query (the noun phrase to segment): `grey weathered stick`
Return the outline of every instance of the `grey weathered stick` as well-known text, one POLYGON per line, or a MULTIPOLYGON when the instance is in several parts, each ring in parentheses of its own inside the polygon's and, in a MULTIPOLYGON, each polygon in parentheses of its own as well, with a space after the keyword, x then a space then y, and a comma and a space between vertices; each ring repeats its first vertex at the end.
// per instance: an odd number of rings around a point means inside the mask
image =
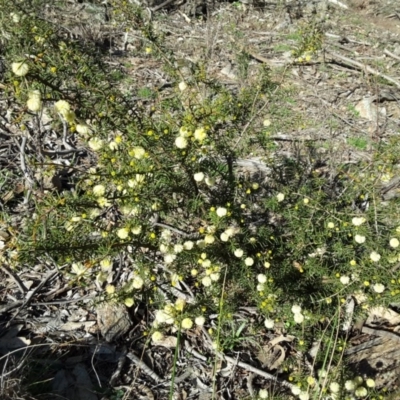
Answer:
POLYGON ((390 50, 384 49, 384 54, 385 54, 399 61, 400 61, 400 56, 394 54, 389 51, 390 50))
POLYGON ((125 355, 136 365, 144 372, 148 375, 155 381, 158 383, 164 382, 162 381, 164 380, 160 377, 151 369, 141 360, 135 355, 131 352, 129 352, 125 355))
POLYGON ((227 361, 233 364, 249 371, 263 377, 276 383, 282 386, 287 387, 291 389, 296 386, 286 381, 280 380, 275 376, 264 371, 254 367, 246 363, 239 361, 220 352, 215 349, 212 345, 212 340, 206 329, 202 326, 202 331, 206 337, 210 348, 218 357, 227 361))
POLYGON ((24 294, 29 291, 17 275, 14 274, 8 267, 4 265, 0 265, 0 268, 9 276, 14 280, 20 290, 21 293, 24 294))
POLYGON ((330 50, 327 50, 327 54, 328 53, 333 57, 361 70, 369 73, 373 75, 379 76, 383 78, 392 83, 398 87, 400 87, 400 82, 399 82, 393 78, 374 69, 368 66, 357 61, 355 61, 338 53, 334 52, 330 50))
POLYGON ((28 292, 24 301, 16 313, 10 320, 7 324, 7 328, 13 320, 18 316, 22 309, 30 303, 33 297, 45 284, 59 273, 58 269, 55 271, 51 271, 39 284, 32 292, 28 292))
POLYGON ((288 387, 288 388, 292 389, 295 385, 292 384, 286 381, 280 380, 276 377, 266 372, 252 366, 248 364, 237 360, 233 358, 223 354, 219 352, 216 352, 217 356, 220 358, 247 370, 274 382, 282 386, 288 387))

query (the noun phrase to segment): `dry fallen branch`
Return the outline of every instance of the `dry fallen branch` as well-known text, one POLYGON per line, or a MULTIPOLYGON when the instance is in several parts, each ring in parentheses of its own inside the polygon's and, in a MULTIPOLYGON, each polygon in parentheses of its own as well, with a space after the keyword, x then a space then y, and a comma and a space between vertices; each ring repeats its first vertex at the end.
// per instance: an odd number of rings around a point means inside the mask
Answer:
POLYGON ((160 383, 164 380, 160 377, 150 368, 141 360, 135 355, 131 352, 126 353, 126 357, 130 359, 134 364, 157 383, 160 383))
POLYGON ((334 52, 330 50, 326 50, 328 54, 330 54, 333 58, 341 61, 349 65, 367 73, 383 78, 392 83, 398 87, 400 87, 400 82, 399 82, 393 78, 374 69, 368 66, 357 61, 353 60, 338 53, 334 52))
POLYGON ((396 55, 389 51, 390 50, 385 49, 384 51, 384 55, 385 54, 399 61, 400 61, 400 56, 396 55))

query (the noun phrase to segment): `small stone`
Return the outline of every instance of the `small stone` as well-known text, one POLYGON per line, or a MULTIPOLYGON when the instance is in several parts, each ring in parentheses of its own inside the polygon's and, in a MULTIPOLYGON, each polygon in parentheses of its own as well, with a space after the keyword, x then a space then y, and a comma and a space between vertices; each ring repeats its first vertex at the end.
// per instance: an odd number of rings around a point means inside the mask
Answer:
POLYGON ((131 318, 125 305, 111 302, 100 304, 97 308, 97 321, 102 335, 109 343, 117 339, 126 333, 130 328, 132 324, 131 318))

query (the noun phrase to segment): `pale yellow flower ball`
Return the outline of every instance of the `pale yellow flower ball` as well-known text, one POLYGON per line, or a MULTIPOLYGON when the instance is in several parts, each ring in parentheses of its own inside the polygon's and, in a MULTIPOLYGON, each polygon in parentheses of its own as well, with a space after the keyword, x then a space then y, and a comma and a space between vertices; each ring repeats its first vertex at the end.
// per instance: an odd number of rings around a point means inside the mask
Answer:
POLYGON ((100 266, 102 270, 102 271, 107 272, 111 270, 112 266, 112 262, 110 258, 108 257, 107 257, 100 261, 100 266))
POLYGON ((339 393, 340 391, 340 387, 339 383, 335 382, 331 382, 329 387, 332 394, 333 393, 339 393))
POLYGON ((350 282, 350 278, 347 276, 341 276, 340 278, 340 282, 344 285, 346 285, 350 282))
POLYGON ((266 318, 264 322, 265 327, 268 329, 273 329, 275 324, 274 320, 267 318, 266 318))
POLYGON ((27 63, 25 62, 14 62, 13 64, 12 62, 11 68, 14 74, 18 76, 24 76, 28 73, 29 69, 29 67, 27 63))
POLYGON ((244 252, 242 249, 237 249, 234 251, 234 255, 239 258, 241 258, 243 256, 244 252))
POLYGON ((295 313, 297 314, 294 314, 294 321, 299 324, 300 324, 304 321, 304 317, 303 314, 299 313, 295 313))
POLYGON ((129 308, 133 306, 134 304, 134 299, 132 298, 125 298, 124 301, 125 306, 129 308))
POLYGON ((137 226, 133 226, 131 229, 131 233, 135 235, 139 235, 142 231, 142 227, 139 225, 135 225, 137 226))
POLYGON ((376 385, 374 380, 370 378, 366 380, 366 385, 370 388, 374 388, 376 385))
POLYGON ((366 238, 367 237, 358 234, 356 235, 355 235, 354 239, 357 243, 362 244, 365 242, 366 238))
POLYGON ((345 389, 350 392, 355 390, 356 386, 356 385, 353 380, 347 380, 345 383, 345 389))
POLYGON ((167 229, 164 229, 161 233, 161 237, 164 241, 169 242, 170 242, 172 238, 172 234, 171 230, 167 229))
POLYGON ((88 143, 89 146, 92 150, 96 151, 100 150, 103 146, 103 140, 100 139, 96 137, 94 137, 90 139, 88 143))
POLYGON ((361 386, 357 388, 354 393, 356 397, 361 398, 362 398, 367 396, 368 392, 366 388, 362 386, 361 386))
POLYGON ((216 211, 216 213, 218 217, 222 217, 226 216, 227 212, 227 209, 222 207, 218 207, 216 211))
POLYGON ((207 136, 207 134, 204 128, 197 128, 194 133, 194 137, 197 141, 201 142, 205 140, 207 136))
POLYGON ((309 376, 308 375, 307 380, 308 385, 312 386, 315 385, 315 378, 313 376, 309 376))
POLYGON ((302 308, 300 307, 302 306, 297 305, 293 305, 291 309, 292 313, 295 314, 301 313, 302 308))
POLYGON ((375 292, 381 294, 379 293, 383 293, 385 289, 385 286, 384 285, 380 283, 377 283, 372 286, 374 287, 372 287, 375 292))
POLYGON ((100 184, 93 187, 93 194, 98 197, 104 196, 105 192, 105 186, 100 184))
POLYGON ((359 226, 363 224, 367 220, 363 217, 356 217, 352 218, 352 224, 355 226, 359 226))
POLYGON ((63 100, 58 100, 54 105, 56 111, 63 115, 64 115, 70 111, 70 105, 67 101, 63 100))
POLYGON ((188 143, 187 139, 181 136, 180 136, 175 139, 175 144, 177 148, 182 149, 186 148, 188 144, 188 143))
POLYGON ((206 287, 207 287, 211 286, 212 282, 211 278, 208 276, 207 276, 203 278, 202 281, 202 285, 206 287))
POLYGON ((186 301, 184 299, 178 298, 175 303, 175 309, 178 311, 182 312, 186 304, 186 301))
POLYGON ((185 250, 189 250, 193 249, 194 245, 194 242, 192 241, 187 241, 185 242, 184 242, 183 246, 185 250))
POLYGON ((391 247, 396 248, 398 247, 400 243, 398 239, 396 238, 391 238, 389 243, 391 247))
POLYGON ((181 325, 183 329, 191 329, 193 325, 193 321, 189 318, 185 318, 184 320, 183 318, 181 325))
POLYGON ((135 276, 133 279, 131 284, 134 289, 141 289, 143 287, 144 283, 143 279, 139 276, 135 276))
POLYGON ((178 86, 180 91, 183 91, 187 89, 187 84, 183 81, 181 81, 178 86))
POLYGON ((258 282, 262 284, 266 283, 267 281, 267 276, 263 274, 258 274, 257 277, 258 282))
POLYGON ((269 395, 267 390, 263 389, 261 389, 258 393, 258 397, 261 399, 268 399, 269 395))
POLYGON ((254 262, 253 258, 249 257, 247 257, 244 262, 245 262, 245 265, 247 266, 251 266, 255 263, 254 262))
POLYGON ((122 228, 117 231, 117 235, 120 239, 124 239, 128 238, 129 234, 129 230, 126 228, 122 228))
POLYGON ((166 264, 170 264, 174 262, 176 258, 176 255, 174 254, 166 254, 164 257, 164 261, 166 264))
POLYGON ((201 327, 202 326, 204 325, 205 321, 205 317, 203 316, 199 316, 195 318, 195 323, 196 325, 201 327))
POLYGON ((210 274, 210 276, 211 280, 215 282, 219 280, 220 278, 220 273, 214 273, 216 272, 210 274))
POLYGON ((79 263, 73 263, 71 266, 71 272, 79 276, 85 274, 86 270, 85 266, 82 263, 78 262, 79 263))
POLYGON ((35 112, 37 112, 41 110, 42 108, 42 102, 40 98, 36 97, 30 97, 27 101, 27 107, 30 111, 35 112))
POLYGON ((86 135, 90 133, 90 129, 88 125, 83 123, 81 124, 77 124, 76 126, 76 130, 79 134, 86 135))
POLYGON ((170 247, 162 243, 159 248, 161 253, 167 253, 170 249, 170 247))
POLYGON ((205 176, 203 172, 197 172, 199 173, 195 173, 194 176, 194 180, 197 182, 201 182, 204 178, 205 176))
POLYGON ((108 207, 112 204, 111 203, 107 198, 103 197, 99 197, 97 200, 98 205, 101 207, 108 207))
POLYGON ((212 235, 206 235, 204 238, 204 240, 206 244, 210 244, 214 243, 215 239, 216 238, 212 235))
POLYGON ((221 233, 220 237, 221 241, 226 242, 229 240, 230 236, 225 232, 221 233))
POLYGON ((184 250, 184 246, 181 244, 175 244, 174 247, 174 253, 178 254, 182 252, 184 250))
POLYGON ((106 291, 106 293, 110 295, 115 293, 115 286, 110 284, 108 285, 107 285, 105 289, 106 291))
POLYGON ((37 98, 41 99, 41 92, 38 90, 33 90, 28 93, 28 98, 37 98))
POLYGON ((233 236, 240 232, 240 228, 236 227, 230 227, 226 229, 225 232, 226 233, 230 236, 233 236))
POLYGON ((370 258, 373 262, 377 262, 379 261, 381 257, 380 254, 376 253, 378 252, 373 251, 372 253, 371 251, 370 258))
POLYGON ((291 391, 293 395, 299 395, 301 393, 301 389, 298 386, 294 385, 291 387, 291 391))
POLYGON ((284 200, 285 196, 283 193, 278 193, 276 197, 278 202, 282 202, 284 200))
POLYGON ((142 159, 145 155, 146 154, 145 149, 139 146, 135 147, 134 147, 132 151, 133 153, 134 158, 138 159, 142 159))
POLYGON ((162 324, 167 322, 166 321, 171 317, 168 316, 164 310, 157 310, 155 313, 155 321, 156 325, 162 324))
POLYGON ((309 400, 310 396, 309 397, 309 393, 305 392, 301 392, 299 395, 299 400, 309 400))
POLYGON ((159 331, 155 331, 152 335, 152 337, 151 337, 153 342, 159 342, 163 340, 164 338, 164 337, 163 333, 159 331))
POLYGON ((171 304, 166 304, 164 307, 164 311, 167 317, 166 322, 168 324, 172 324, 174 321, 175 310, 173 305, 171 304))

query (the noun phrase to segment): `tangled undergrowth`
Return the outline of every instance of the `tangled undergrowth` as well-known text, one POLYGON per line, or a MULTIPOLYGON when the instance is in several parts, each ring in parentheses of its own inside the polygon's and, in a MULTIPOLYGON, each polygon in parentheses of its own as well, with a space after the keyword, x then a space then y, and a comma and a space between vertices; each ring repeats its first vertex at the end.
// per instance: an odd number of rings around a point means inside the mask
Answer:
MULTIPOLYGON (((105 292, 102 300, 124 303, 128 308, 144 303, 151 322, 144 333, 154 345, 168 335, 177 335, 179 341, 189 332, 207 332, 215 353, 227 353, 259 345, 262 334, 278 332, 293 337, 292 354, 305 354, 318 344, 311 372, 293 356, 286 357, 277 374, 292 385, 277 391, 273 398, 328 399, 379 398, 373 376, 358 376, 348 369, 343 356, 348 338, 346 307, 351 299, 357 300, 355 320, 374 306, 400 302, 399 250, 400 230, 398 200, 383 200, 379 187, 399 173, 398 137, 375 146, 372 160, 335 164, 329 157, 329 144, 312 141, 290 143, 290 151, 280 151, 273 139, 275 128, 274 102, 288 90, 272 78, 269 69, 262 64, 253 76, 245 75, 237 91, 210 77, 206 60, 193 63, 189 71, 181 69, 172 49, 166 47, 163 36, 141 8, 122 1, 114 1, 110 10, 110 22, 121 31, 140 33, 143 53, 164 65, 167 83, 144 99, 138 96, 140 88, 121 89, 127 72, 122 68, 114 71, 105 61, 102 47, 71 38, 63 29, 39 15, 46 5, 41 0, 25 2, 5 0, 1 17, 3 72, 1 91, 10 107, 0 135, 13 138, 19 143, 22 169, 2 173, 3 190, 22 177, 26 183, 22 195, 2 208, 2 229, 11 232, 11 239, 2 243, 2 261, 17 271, 23 265, 33 266, 49 258, 58 265, 73 287, 84 287, 93 281, 105 292), (131 273, 122 286, 112 284, 117 258, 126 253, 131 261, 131 273), (234 315, 242 307, 256 307, 257 318, 239 327, 234 315), (156 289, 167 283, 182 293, 175 301, 164 299, 156 289), (16 223, 9 210, 18 205, 20 217, 16 223), (59 154, 69 154, 68 162, 59 162, 59 154), (51 148, 51 142, 63 143, 60 149, 51 148), (18 127, 13 132, 7 129, 6 124, 18 127), (217 322, 209 320, 211 315, 217 315, 217 322)), ((272 397, 271 390, 259 387, 255 398, 272 397)))

